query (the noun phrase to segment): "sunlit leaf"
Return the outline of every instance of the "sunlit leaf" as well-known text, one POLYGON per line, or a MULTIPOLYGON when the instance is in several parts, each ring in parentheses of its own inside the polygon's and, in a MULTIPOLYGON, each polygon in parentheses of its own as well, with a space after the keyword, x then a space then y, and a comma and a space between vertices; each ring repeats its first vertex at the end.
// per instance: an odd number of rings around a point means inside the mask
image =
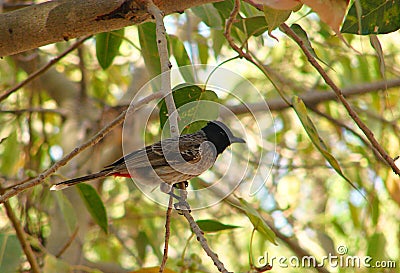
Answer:
POLYGON ((266 22, 268 26, 268 32, 271 37, 272 37, 271 32, 280 25, 286 21, 289 17, 292 11, 290 10, 280 10, 276 9, 266 6, 264 6, 263 11, 264 9, 264 14, 266 22))
POLYGON ((386 240, 385 235, 379 232, 376 232, 370 237, 368 239, 367 256, 373 257, 374 260, 381 260, 385 259, 386 240))
POLYGON ((384 55, 381 44, 377 35, 373 34, 371 34, 370 36, 369 34, 370 42, 375 51, 379 61, 379 70, 382 78, 384 79, 386 78, 385 75, 386 67, 385 62, 384 55))
POLYGON ((215 232, 232 229, 239 228, 240 226, 224 224, 218 221, 214 220, 210 220, 206 219, 208 220, 197 220, 196 222, 199 226, 202 231, 205 232, 215 232))
MULTIPOLYGON (((217 103, 213 103, 218 101, 218 97, 214 91, 206 90, 202 90, 199 86, 193 85, 178 85, 173 90, 173 96, 179 115, 179 129, 182 130, 182 134, 192 133, 197 131, 204 127, 208 120, 213 120, 218 117, 219 107, 217 103)), ((164 99, 160 106, 159 116, 161 129, 164 129, 165 126, 169 127, 168 118, 168 112, 164 99)))
POLYGON ((77 226, 77 218, 76 213, 71 203, 70 202, 62 192, 58 191, 54 192, 52 192, 54 193, 56 202, 65 221, 67 229, 71 235, 76 228, 77 226))
MULTIPOLYGON (((169 41, 170 48, 172 49, 171 52, 173 55, 179 67, 187 66, 191 65, 191 61, 182 41, 177 37, 173 35, 169 35, 168 39, 169 41)), ((180 69, 180 72, 185 80, 185 81, 190 82, 194 82, 194 78, 193 71, 190 69, 180 69)))
POLYGON ((215 59, 217 59, 220 54, 222 47, 225 44, 226 40, 224 36, 223 35, 223 31, 221 30, 212 29, 211 31, 212 47, 214 54, 215 59))
POLYGON ((21 261, 20 262, 22 252, 22 248, 16 235, 6 234, 0 234, 0 272, 17 272, 21 261))
POLYGON ((20 158, 20 151, 21 151, 18 140, 17 139, 17 133, 18 132, 14 131, 4 139, 2 144, 1 144, 4 148, 4 149, 1 154, 1 163, 0 170, 2 174, 12 176, 10 175, 14 175, 17 172, 18 168, 18 164, 17 164, 20 158))
POLYGON ((201 18, 204 23, 211 28, 222 29, 222 27, 223 23, 219 14, 216 8, 210 3, 206 4, 204 4, 196 7, 192 7, 191 9, 195 15, 196 15, 201 18))
POLYGON ((258 36, 265 32, 268 28, 265 17, 263 16, 258 16, 254 17, 246 18, 239 20, 240 21, 234 23, 234 26, 238 28, 244 33, 248 36, 258 36))
MULTIPOLYGON (((72 271, 71 266, 66 262, 53 256, 54 255, 47 254, 44 259, 43 273, 51 273, 55 272, 60 273, 68 273, 72 271)), ((94 273, 96 272, 92 271, 90 271, 94 273)))
POLYGON ((300 25, 296 24, 292 24, 290 27, 302 41, 303 43, 311 54, 315 58, 323 63, 328 66, 325 62, 318 57, 313 47, 312 46, 307 34, 300 25))
POLYGON ((276 236, 275 234, 268 225, 263 218, 258 212, 258 211, 253 208, 248 202, 241 198, 239 198, 239 200, 241 204, 241 206, 237 208, 243 211, 247 216, 253 225, 255 229, 263 235, 264 235, 266 239, 276 245, 277 245, 276 240, 276 236))
POLYGON ((303 101, 298 97, 294 96, 292 101, 293 107, 303 126, 308 135, 315 146, 320 152, 336 172, 344 179, 355 189, 360 193, 359 189, 355 186, 351 180, 344 175, 338 162, 328 150, 326 145, 322 139, 319 135, 317 130, 315 126, 309 117, 307 111, 306 107, 303 101))
POLYGON ((325 1, 317 0, 301 0, 302 3, 307 5, 313 9, 313 11, 317 13, 323 22, 330 26, 336 33, 340 33, 340 27, 346 12, 349 0, 323 0, 325 1))
POLYGON ((104 70, 108 68, 112 63, 114 59, 119 53, 119 48, 122 42, 124 34, 124 29, 118 29, 120 30, 109 31, 111 32, 101 33, 96 35, 96 53, 97 59, 100 65, 104 70))
POLYGON ((93 219, 101 228, 105 233, 108 233, 108 222, 107 213, 104 205, 100 197, 95 189, 89 184, 82 183, 77 185, 77 187, 88 210, 93 219))
POLYGON ((341 29, 341 33, 349 33, 362 35, 375 34, 383 34, 393 32, 400 28, 400 0, 358 0, 353 3, 348 13, 341 29), (360 3, 360 6, 357 10, 357 3, 360 3))
POLYGON ((161 73, 161 67, 156 39, 156 27, 155 23, 151 22, 147 22, 139 25, 138 28, 138 32, 140 45, 143 58, 150 77, 153 78, 161 73))

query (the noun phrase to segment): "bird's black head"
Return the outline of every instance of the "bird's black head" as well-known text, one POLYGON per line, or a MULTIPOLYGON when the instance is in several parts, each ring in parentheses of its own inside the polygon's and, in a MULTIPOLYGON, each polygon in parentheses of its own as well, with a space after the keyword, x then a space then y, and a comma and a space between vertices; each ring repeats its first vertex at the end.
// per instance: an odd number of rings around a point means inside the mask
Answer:
POLYGON ((210 121, 202 130, 206 135, 207 139, 215 145, 218 154, 222 153, 225 149, 233 143, 244 143, 246 142, 242 139, 233 135, 231 131, 226 125, 219 121, 210 121))

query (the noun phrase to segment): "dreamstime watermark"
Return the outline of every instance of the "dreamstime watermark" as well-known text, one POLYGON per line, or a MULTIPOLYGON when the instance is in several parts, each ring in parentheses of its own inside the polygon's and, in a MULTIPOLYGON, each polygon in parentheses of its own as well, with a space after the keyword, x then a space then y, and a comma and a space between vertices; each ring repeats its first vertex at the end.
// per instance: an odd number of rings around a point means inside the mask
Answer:
POLYGON ((305 256, 301 257, 293 256, 285 257, 287 256, 270 256, 268 252, 265 252, 263 256, 259 256, 257 260, 258 266, 263 267, 267 265, 274 267, 287 268, 314 268, 319 267, 342 268, 396 268, 396 261, 390 260, 375 260, 370 256, 355 256, 347 255, 349 249, 344 245, 337 246, 337 253, 334 254, 330 253, 317 259, 315 256, 305 256))

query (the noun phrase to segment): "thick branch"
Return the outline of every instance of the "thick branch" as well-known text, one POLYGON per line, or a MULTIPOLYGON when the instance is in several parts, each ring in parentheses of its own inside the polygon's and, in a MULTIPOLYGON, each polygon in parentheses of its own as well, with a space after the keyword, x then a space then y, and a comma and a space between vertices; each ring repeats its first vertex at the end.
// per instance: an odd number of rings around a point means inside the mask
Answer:
MULTIPOLYGON (((118 29, 128 26, 141 23, 151 19, 150 15, 141 1, 137 0, 54 0, 6 13, 0 14, 0 56, 6 56, 15 54, 49 44, 70 39, 118 29)), ((194 0, 190 1, 182 0, 160 0, 154 2, 166 15, 171 13, 182 12, 186 9, 192 7, 207 3, 216 2, 220 0, 194 0)))

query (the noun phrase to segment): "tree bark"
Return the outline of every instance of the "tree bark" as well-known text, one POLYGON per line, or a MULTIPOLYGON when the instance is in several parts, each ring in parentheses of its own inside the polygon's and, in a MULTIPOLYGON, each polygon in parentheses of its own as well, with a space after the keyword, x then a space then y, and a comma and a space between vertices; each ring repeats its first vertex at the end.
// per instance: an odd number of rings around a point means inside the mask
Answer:
MULTIPOLYGON (((0 14, 0 56, 6 56, 15 54, 49 44, 78 37, 119 29, 128 26, 142 23, 151 19, 151 15, 147 11, 144 4, 139 0, 55 0, 24 8, 10 12, 0 14)), ((185 9, 207 3, 222 1, 220 0, 193 0, 189 1, 183 0, 161 0, 153 2, 167 15, 172 13, 183 12, 185 9)))

